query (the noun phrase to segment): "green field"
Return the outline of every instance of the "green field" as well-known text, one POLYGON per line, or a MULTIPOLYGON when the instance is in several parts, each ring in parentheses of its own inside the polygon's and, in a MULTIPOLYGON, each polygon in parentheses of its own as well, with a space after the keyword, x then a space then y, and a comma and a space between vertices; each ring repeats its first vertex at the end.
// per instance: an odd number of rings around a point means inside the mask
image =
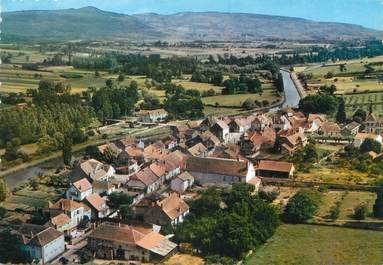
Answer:
POLYGON ((221 106, 228 107, 241 107, 244 101, 249 98, 260 101, 266 100, 271 104, 278 102, 281 98, 277 95, 276 91, 272 90, 266 90, 261 94, 263 95, 255 94, 244 94, 226 95, 222 95, 210 97, 203 98, 203 102, 204 104, 215 105, 221 106))
POLYGON ((372 212, 374 202, 376 198, 376 194, 371 192, 366 192, 348 191, 350 192, 342 191, 327 191, 323 197, 323 200, 318 213, 317 212, 317 216, 328 219, 330 212, 331 207, 335 205, 338 202, 340 202, 340 209, 339 220, 350 220, 352 219, 355 207, 361 204, 365 204, 368 210, 368 214, 366 220, 375 220, 370 215, 372 212))
POLYGON ((245 263, 247 265, 296 265, 301 264, 320 265, 324 264, 339 265, 360 265, 365 264, 374 265, 382 264, 383 258, 383 232, 333 227, 306 225, 282 225, 278 229, 275 235, 264 245, 257 250, 245 263))

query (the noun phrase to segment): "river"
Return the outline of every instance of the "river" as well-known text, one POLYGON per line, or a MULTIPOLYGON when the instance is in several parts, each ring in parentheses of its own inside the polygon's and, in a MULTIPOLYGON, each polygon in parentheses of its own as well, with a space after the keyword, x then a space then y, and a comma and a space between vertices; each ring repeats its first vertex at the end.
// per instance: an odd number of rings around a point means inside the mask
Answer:
POLYGON ((286 99, 284 105, 283 103, 283 107, 297 107, 301 98, 300 94, 299 94, 297 89, 292 79, 291 78, 290 73, 287 71, 281 70, 281 73, 283 77, 284 89, 286 99))

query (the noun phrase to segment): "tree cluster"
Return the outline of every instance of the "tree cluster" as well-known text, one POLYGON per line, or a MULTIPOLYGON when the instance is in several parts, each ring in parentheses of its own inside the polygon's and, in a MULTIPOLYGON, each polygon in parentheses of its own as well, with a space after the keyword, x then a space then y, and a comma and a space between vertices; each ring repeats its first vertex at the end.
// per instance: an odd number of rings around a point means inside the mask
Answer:
POLYGON ((191 209, 192 216, 187 220, 176 228, 176 239, 180 242, 189 242, 205 256, 219 255, 237 259, 241 258, 248 251, 266 242, 274 233, 279 224, 279 219, 277 211, 275 207, 256 197, 251 196, 254 187, 244 183, 235 184, 231 190, 226 192, 219 191, 212 188, 204 192, 201 198, 193 202, 191 209))

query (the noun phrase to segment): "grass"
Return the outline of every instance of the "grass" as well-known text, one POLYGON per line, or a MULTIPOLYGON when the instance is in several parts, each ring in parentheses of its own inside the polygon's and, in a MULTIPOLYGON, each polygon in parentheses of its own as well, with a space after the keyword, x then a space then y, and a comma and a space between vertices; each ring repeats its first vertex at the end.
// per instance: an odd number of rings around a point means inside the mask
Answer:
POLYGON ((271 104, 281 99, 278 96, 275 91, 271 90, 265 90, 262 95, 256 94, 246 94, 226 95, 222 95, 210 97, 203 98, 203 103, 205 104, 214 105, 219 104, 219 106, 234 107, 242 107, 243 102, 247 99, 250 98, 254 100, 257 100, 261 102, 266 99, 271 104))
POLYGON ((311 169, 309 173, 300 172, 296 175, 296 179, 300 181, 307 181, 323 183, 352 184, 365 184, 374 180, 368 177, 369 174, 346 168, 342 168, 340 171, 339 165, 322 165, 317 168, 311 169))
POLYGON ((164 265, 181 265, 179 264, 186 265, 203 265, 204 263, 203 259, 199 257, 194 256, 187 254, 185 254, 177 253, 164 262, 164 265))
POLYGON ((327 219, 330 213, 330 208, 340 201, 340 213, 338 219, 341 220, 352 220, 353 218, 354 210, 358 205, 363 204, 367 205, 368 213, 367 220, 377 220, 368 215, 372 212, 374 203, 376 198, 376 194, 372 192, 347 191, 329 191, 324 194, 322 203, 318 212, 317 216, 327 219))
POLYGON ((325 264, 340 265, 381 264, 383 257, 383 253, 381 250, 383 247, 383 232, 334 227, 303 225, 281 225, 278 229, 275 235, 264 245, 257 250, 245 263, 247 265, 267 265, 271 264, 275 265, 306 264, 314 265, 325 264))

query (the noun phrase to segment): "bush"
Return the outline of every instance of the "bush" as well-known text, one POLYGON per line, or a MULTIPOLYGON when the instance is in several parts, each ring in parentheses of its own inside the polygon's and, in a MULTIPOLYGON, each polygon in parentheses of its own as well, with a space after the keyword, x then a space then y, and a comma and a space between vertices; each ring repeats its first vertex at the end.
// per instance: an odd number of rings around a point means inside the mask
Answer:
POLYGON ((340 207, 341 203, 342 202, 338 201, 335 206, 331 207, 330 212, 330 219, 335 220, 339 218, 340 211, 340 207))
POLYGON ((316 191, 306 190, 302 190, 292 197, 287 204, 284 213, 284 220, 289 223, 302 223, 312 218, 317 211, 321 200, 321 195, 316 191))
POLYGON ((355 220, 365 220, 367 213, 367 208, 365 204, 361 204, 357 206, 354 210, 354 216, 353 216, 355 220))
POLYGON ((279 192, 279 191, 274 189, 274 190, 269 191, 261 190, 259 191, 258 195, 261 199, 266 201, 270 203, 271 203, 276 199, 277 199, 280 193, 279 192))

